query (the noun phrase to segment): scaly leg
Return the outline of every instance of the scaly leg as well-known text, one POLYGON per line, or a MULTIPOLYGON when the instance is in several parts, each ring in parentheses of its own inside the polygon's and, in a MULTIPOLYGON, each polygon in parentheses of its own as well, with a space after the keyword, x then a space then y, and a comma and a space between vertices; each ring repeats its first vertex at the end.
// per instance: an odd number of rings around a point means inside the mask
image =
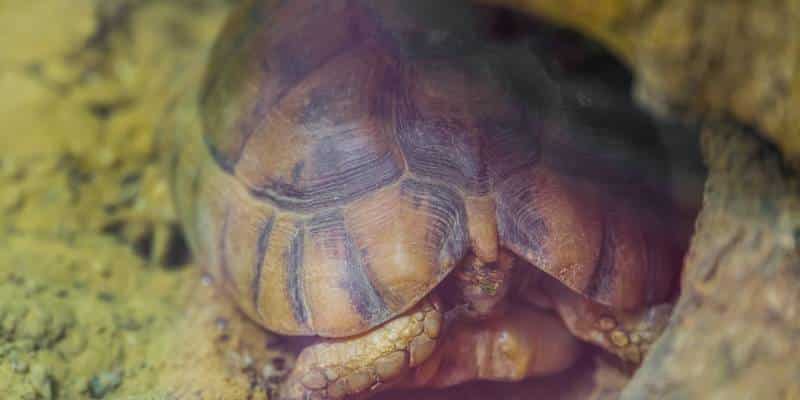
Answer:
POLYGON ((430 357, 436 347, 442 323, 442 315, 440 307, 436 300, 428 298, 404 314, 367 333, 355 337, 340 339, 328 339, 310 346, 302 350, 293 369, 283 387, 280 398, 285 400, 311 399, 365 398, 389 386, 405 375, 408 370, 419 365, 430 357))
POLYGON ((571 332, 578 337, 602 347, 626 361, 636 364, 640 363, 652 344, 660 335, 665 328, 672 310, 672 305, 664 303, 651 306, 637 312, 630 312, 615 310, 595 302, 559 284, 550 282, 544 289, 549 295, 553 305, 571 332))

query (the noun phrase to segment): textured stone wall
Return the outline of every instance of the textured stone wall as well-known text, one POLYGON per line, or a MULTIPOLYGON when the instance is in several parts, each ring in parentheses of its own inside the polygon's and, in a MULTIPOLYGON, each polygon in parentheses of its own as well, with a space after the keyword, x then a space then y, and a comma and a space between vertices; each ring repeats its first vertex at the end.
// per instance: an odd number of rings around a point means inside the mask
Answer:
POLYGON ((697 116, 728 116, 742 124, 754 127, 761 135, 779 146, 789 163, 796 169, 800 169, 800 108, 800 0, 601 0, 488 0, 494 3, 510 5, 544 16, 558 23, 575 28, 601 41, 628 63, 635 70, 637 77, 637 96, 655 110, 697 116))
POLYGON ((704 192, 703 206, 687 260, 681 297, 669 327, 624 392, 622 399, 664 399, 799 398, 800 386, 800 192, 797 172, 800 168, 800 1, 615 0, 597 1, 564 0, 500 0, 577 29, 605 43, 633 69, 636 79, 636 98, 658 113, 682 117, 702 125, 701 144, 709 173, 704 192))

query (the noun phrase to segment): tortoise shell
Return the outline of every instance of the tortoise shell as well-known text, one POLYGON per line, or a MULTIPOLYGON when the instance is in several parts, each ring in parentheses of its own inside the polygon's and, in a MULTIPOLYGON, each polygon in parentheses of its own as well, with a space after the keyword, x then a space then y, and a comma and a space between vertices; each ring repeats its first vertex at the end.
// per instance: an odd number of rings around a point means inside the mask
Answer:
MULTIPOLYGON (((249 1, 229 20, 213 51, 205 85, 199 95, 200 129, 190 133, 174 161, 178 203, 195 254, 248 315, 269 329, 283 334, 340 337, 361 333, 410 308, 439 284, 470 251, 485 262, 493 262, 501 246, 598 303, 629 310, 664 299, 676 273, 663 213, 656 206, 662 170, 627 161, 624 153, 604 144, 600 128, 574 121, 581 111, 548 75, 524 43, 499 39, 490 29, 492 13, 483 8, 449 7, 449 2, 324 0, 303 2, 249 1)), ((641 130, 653 129, 642 116, 624 116, 641 130)), ((597 115, 614 112, 595 109, 597 115)))

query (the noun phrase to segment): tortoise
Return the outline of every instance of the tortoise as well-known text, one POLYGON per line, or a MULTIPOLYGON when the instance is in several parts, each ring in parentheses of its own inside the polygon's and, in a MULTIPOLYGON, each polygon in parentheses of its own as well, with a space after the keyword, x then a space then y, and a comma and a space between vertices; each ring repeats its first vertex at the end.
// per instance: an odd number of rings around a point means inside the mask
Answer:
POLYGON ((302 350, 280 393, 282 399, 365 397, 389 387, 444 387, 475 379, 514 380, 561 371, 576 361, 582 338, 634 363, 639 362, 668 317, 687 238, 668 195, 663 153, 656 150, 637 158, 603 134, 621 129, 652 131, 654 126, 641 111, 596 103, 583 107, 575 92, 551 78, 524 40, 507 40, 491 28, 496 12, 461 1, 350 0, 247 1, 232 14, 214 46, 204 83, 197 96, 197 124, 176 123, 169 166, 178 212, 195 258, 245 315, 268 330, 284 335, 316 337, 315 343, 302 350))

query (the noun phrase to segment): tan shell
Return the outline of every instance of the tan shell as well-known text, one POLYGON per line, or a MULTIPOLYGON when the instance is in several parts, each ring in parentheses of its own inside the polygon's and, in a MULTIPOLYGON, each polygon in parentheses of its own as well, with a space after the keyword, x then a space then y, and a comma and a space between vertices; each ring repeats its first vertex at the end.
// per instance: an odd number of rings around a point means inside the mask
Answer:
MULTIPOLYGON (((648 183, 634 169, 582 144, 560 113, 557 87, 536 71, 540 67, 522 47, 495 42, 486 32, 474 31, 487 16, 474 9, 441 20, 443 25, 432 26, 401 10, 403 2, 328 1, 320 2, 249 3, 229 23, 215 49, 207 83, 201 98, 202 132, 192 132, 173 161, 178 204, 196 256, 250 316, 269 329, 285 334, 339 337, 361 333, 410 308, 438 285, 469 251, 491 263, 502 246, 596 301, 621 308, 636 307, 664 297, 674 275, 671 243, 661 228, 664 217, 644 194, 648 183), (519 83, 510 61, 527 69, 524 86, 519 83), (534 104, 521 100, 520 86, 540 100, 534 104)), ((433 6, 426 13, 445 12, 433 6)))

